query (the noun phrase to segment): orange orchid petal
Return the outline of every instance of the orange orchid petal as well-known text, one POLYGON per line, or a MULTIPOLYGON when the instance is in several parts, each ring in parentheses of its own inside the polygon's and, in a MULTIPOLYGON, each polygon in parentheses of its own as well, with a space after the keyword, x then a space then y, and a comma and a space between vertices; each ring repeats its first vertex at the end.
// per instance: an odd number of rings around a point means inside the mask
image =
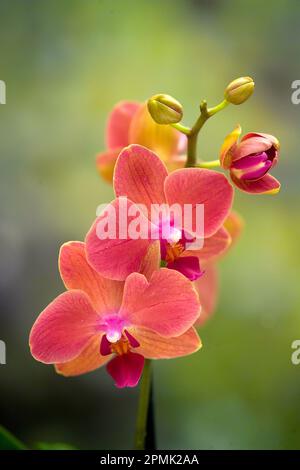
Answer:
POLYGON ((164 184, 166 198, 169 205, 178 204, 182 207, 182 214, 185 210, 185 204, 190 204, 192 208, 193 231, 197 230, 195 226, 197 206, 200 204, 204 204, 204 238, 209 237, 216 233, 221 227, 231 209, 234 193, 231 185, 222 173, 211 170, 201 168, 186 168, 171 173, 166 178, 164 184))
POLYGON ((115 165, 120 152, 121 152, 122 148, 122 147, 115 149, 106 151, 106 152, 99 153, 96 158, 96 165, 98 172, 103 179, 107 182, 111 184, 113 180, 113 177, 115 165))
POLYGON ((198 317, 200 312, 200 306, 198 296, 193 287, 192 283, 181 274, 176 271, 171 269, 162 268, 154 272, 149 282, 146 279, 142 274, 134 273, 127 277, 124 289, 123 302, 119 313, 133 326, 151 329, 160 335, 171 338, 182 335, 186 330, 192 326, 198 317))
POLYGON ((88 297, 83 291, 77 290, 69 290, 60 295, 49 304, 38 317, 31 330, 29 341, 31 353, 35 359, 46 364, 52 364, 70 361, 77 357, 86 347, 89 342, 97 333, 97 325, 99 320, 99 316, 92 306, 88 297))
POLYGON ((220 161, 221 165, 224 169, 228 169, 230 166, 232 159, 232 150, 235 146, 242 131, 241 126, 237 125, 233 131, 229 134, 226 137, 222 145, 220 152, 220 161))
MULTIPOLYGON (((123 223, 120 217, 121 213, 125 214, 127 222, 127 229, 134 218, 134 216, 128 215, 131 210, 133 215, 139 213, 142 218, 141 212, 137 205, 124 197, 120 197, 111 202, 95 221, 86 236, 86 249, 88 262, 95 270, 105 277, 121 281, 124 281, 129 274, 133 272, 139 272, 141 265, 143 259, 147 253, 148 249, 152 242, 152 240, 141 238, 134 238, 130 237, 127 230, 126 238, 119 238, 116 236, 111 236, 104 239, 99 239, 99 228, 107 223, 107 218, 114 214, 115 216, 115 233, 119 235, 119 229, 123 223), (124 207, 126 208, 124 213, 124 207)), ((148 221, 144 215, 141 223, 146 225, 148 221)))
POLYGON ((151 214, 151 210, 152 204, 161 204, 166 202, 164 190, 164 182, 168 174, 166 167, 156 154, 148 149, 140 145, 130 145, 121 152, 116 166, 114 178, 114 187, 116 196, 126 196, 136 204, 142 204, 146 206, 148 211, 147 215, 151 214))
POLYGON ((182 146, 182 140, 180 132, 168 125, 162 125, 155 123, 148 111, 147 105, 145 103, 135 114, 132 119, 129 131, 129 143, 134 144, 139 144, 144 146, 158 154, 161 159, 165 162, 171 162, 177 159, 179 147, 182 146))
POLYGON ((272 144, 273 144, 276 149, 279 150, 280 148, 280 143, 278 139, 274 136, 266 133, 264 133, 251 132, 247 134, 241 139, 241 143, 242 142, 250 138, 257 137, 261 138, 262 137, 267 140, 272 144))
POLYGON ((56 372, 64 376, 68 377, 80 375, 85 373, 90 372, 106 364, 111 357, 110 355, 105 356, 101 356, 100 351, 101 335, 95 335, 90 342, 87 347, 83 350, 79 356, 69 362, 57 364, 55 366, 56 372))
POLYGON ((202 307, 201 313, 195 324, 197 326, 202 326, 206 321, 213 313, 216 307, 218 292, 219 283, 218 282, 218 273, 217 268, 215 264, 208 264, 203 267, 205 274, 194 282, 194 286, 199 295, 200 302, 202 307))
POLYGON ((279 181, 274 177, 272 175, 266 174, 261 178, 257 180, 242 180, 235 177, 231 171, 231 178, 234 184, 241 190, 250 194, 268 194, 272 195, 277 194, 280 190, 281 185, 279 181))
POLYGON ((235 161, 255 153, 266 152, 272 146, 276 139, 275 136, 272 140, 267 138, 261 134, 249 133, 242 137, 241 141, 236 147, 234 151, 233 160, 235 161))
POLYGON ((187 250, 183 252, 182 256, 197 256, 201 261, 205 261, 215 259, 226 252, 229 247, 230 247, 231 243, 231 236, 229 232, 222 226, 215 234, 210 237, 204 239, 203 245, 202 249, 198 250, 187 250))
POLYGON ((240 235, 243 229, 244 225, 244 221, 240 214, 235 211, 232 211, 227 218, 224 223, 224 226, 229 233, 231 237, 232 241, 231 246, 236 242, 240 235))
POLYGON ((139 272, 144 275, 147 279, 149 281, 153 273, 159 269, 160 267, 160 262, 161 258, 160 251, 160 244, 158 240, 150 245, 146 254, 142 261, 141 266, 139 272))
POLYGON ((67 289, 77 289, 85 292, 88 296, 97 313, 107 313, 117 311, 121 304, 123 291, 124 283, 119 281, 115 281, 105 278, 96 272, 87 261, 85 250, 85 243, 81 242, 69 242, 62 245, 59 256, 59 268, 62 279, 67 289))
POLYGON ((136 349, 136 353, 142 354, 145 358, 154 359, 166 359, 189 355, 199 350, 202 345, 201 341, 195 329, 192 327, 183 334, 177 337, 169 338, 165 338, 146 328, 137 328, 132 333, 141 346, 136 349))
POLYGON ((131 123, 133 117, 142 104, 138 102, 130 101, 121 101, 115 105, 110 114, 108 118, 106 133, 106 140, 108 149, 115 149, 120 147, 122 148, 128 145, 129 130, 131 123))

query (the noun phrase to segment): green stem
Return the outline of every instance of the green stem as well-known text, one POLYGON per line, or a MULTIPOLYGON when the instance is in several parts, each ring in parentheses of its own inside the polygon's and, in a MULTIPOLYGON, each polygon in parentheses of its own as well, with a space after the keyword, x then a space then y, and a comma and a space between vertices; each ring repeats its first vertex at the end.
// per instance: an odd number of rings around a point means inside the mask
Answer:
POLYGON ((207 161, 202 161, 196 164, 195 166, 199 168, 209 168, 207 169, 213 168, 220 167, 220 161, 218 158, 217 160, 207 161))
POLYGON ((173 126, 172 127, 176 129, 182 133, 186 135, 189 135, 191 131, 191 129, 190 128, 179 123, 174 123, 169 125, 173 126))
MULTIPOLYGON (((187 156, 186 167, 193 167, 197 166, 197 143, 198 135, 203 126, 208 119, 215 114, 220 111, 224 109, 229 103, 225 99, 219 104, 211 108, 207 108, 207 103, 204 99, 200 105, 200 115, 199 117, 187 136, 188 141, 187 156)), ((209 166, 205 167, 209 169, 209 166)))
POLYGON ((208 111, 209 117, 213 116, 213 115, 222 110, 230 103, 225 99, 223 101, 214 107, 208 109, 208 111))
POLYGON ((146 359, 140 385, 140 394, 138 408, 136 424, 135 446, 135 450, 145 450, 145 444, 147 424, 147 420, 149 401, 150 396, 151 380, 151 360, 146 359))

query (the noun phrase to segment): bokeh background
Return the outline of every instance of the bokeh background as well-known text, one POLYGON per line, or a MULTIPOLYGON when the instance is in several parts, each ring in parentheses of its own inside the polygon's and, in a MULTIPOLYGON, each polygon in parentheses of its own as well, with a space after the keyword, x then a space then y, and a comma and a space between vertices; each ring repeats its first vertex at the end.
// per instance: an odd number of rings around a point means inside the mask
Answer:
POLYGON ((155 363, 155 401, 158 446, 162 449, 294 449, 300 447, 300 367, 291 364, 291 341, 300 339, 299 252, 300 234, 299 208, 300 192, 299 122, 300 106, 291 104, 291 82, 300 78, 299 61, 300 49, 299 34, 300 2, 296 0, 274 0, 271 4, 257 0, 138 0, 26 0, 0 0, 0 78, 7 84, 7 104, 0 107, 0 283, 1 295, 0 338, 7 343, 7 365, 0 367, 0 422, 29 445, 37 441, 66 442, 83 449, 124 449, 132 447, 138 390, 117 390, 103 369, 74 379, 65 379, 31 358, 28 348, 28 334, 37 315, 63 288, 57 269, 57 256, 60 245, 67 240, 82 240, 94 217, 97 204, 111 200, 112 189, 100 180, 95 170, 95 154, 104 148, 104 131, 107 114, 115 103, 122 99, 143 100, 157 92, 167 92, 184 103, 185 123, 192 123, 196 116, 200 98, 206 98, 211 106, 221 101, 225 84, 238 76, 251 75, 256 81, 255 95, 242 106, 230 107, 207 123, 200 140, 200 151, 205 159, 215 158, 223 138, 239 121, 245 131, 260 131, 275 134, 282 143, 282 159, 274 173, 283 183, 282 191, 277 197, 236 194, 235 206, 246 219, 245 230, 238 244, 221 264, 221 290, 217 313, 202 330, 203 350, 191 357, 155 363))

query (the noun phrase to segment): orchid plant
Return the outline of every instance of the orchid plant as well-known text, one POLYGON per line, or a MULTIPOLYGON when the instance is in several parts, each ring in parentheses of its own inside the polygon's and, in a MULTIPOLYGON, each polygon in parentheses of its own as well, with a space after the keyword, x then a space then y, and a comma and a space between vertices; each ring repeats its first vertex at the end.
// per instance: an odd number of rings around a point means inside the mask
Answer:
POLYGON ((225 90, 224 101, 210 109, 205 101, 201 101, 199 117, 191 128, 182 124, 183 111, 180 103, 171 96, 163 94, 155 95, 145 103, 123 101, 116 105, 109 116, 106 135, 107 150, 97 155, 97 169, 105 181, 113 183, 115 198, 110 204, 105 205, 88 232, 84 242, 68 242, 62 246, 59 256, 59 268, 62 279, 67 290, 50 303, 37 318, 30 335, 30 346, 33 357, 46 364, 54 364, 57 372, 67 377, 92 371, 104 365, 118 388, 135 387, 141 379, 141 390, 138 411, 135 448, 144 450, 151 383, 151 360, 156 359, 169 359, 196 353, 202 346, 197 330, 211 315, 215 309, 218 290, 217 263, 228 251, 239 235, 243 225, 242 219, 232 208, 235 188, 253 194, 276 194, 281 185, 269 172, 278 161, 279 141, 269 134, 253 132, 246 135, 238 142, 242 130, 239 125, 226 137, 217 160, 205 161, 197 159, 197 140, 200 131, 208 119, 221 111, 229 104, 238 105, 246 101, 254 91, 254 81, 248 76, 232 81, 225 90))

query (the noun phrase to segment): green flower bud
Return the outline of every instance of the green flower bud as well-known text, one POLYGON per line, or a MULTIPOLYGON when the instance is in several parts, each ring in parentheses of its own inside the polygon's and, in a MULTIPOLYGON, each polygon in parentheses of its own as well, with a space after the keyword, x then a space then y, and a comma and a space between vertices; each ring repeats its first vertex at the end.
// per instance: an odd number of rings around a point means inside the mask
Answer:
POLYGON ((147 104, 149 112, 156 123, 161 124, 170 124, 177 123, 181 120, 183 115, 182 106, 178 101, 169 95, 165 94, 158 94, 153 96, 148 100, 147 104))
POLYGON ((254 90, 255 83, 251 77, 241 77, 234 80, 226 87, 224 95, 226 100, 232 104, 237 105, 241 104, 247 100, 252 94, 254 90))

